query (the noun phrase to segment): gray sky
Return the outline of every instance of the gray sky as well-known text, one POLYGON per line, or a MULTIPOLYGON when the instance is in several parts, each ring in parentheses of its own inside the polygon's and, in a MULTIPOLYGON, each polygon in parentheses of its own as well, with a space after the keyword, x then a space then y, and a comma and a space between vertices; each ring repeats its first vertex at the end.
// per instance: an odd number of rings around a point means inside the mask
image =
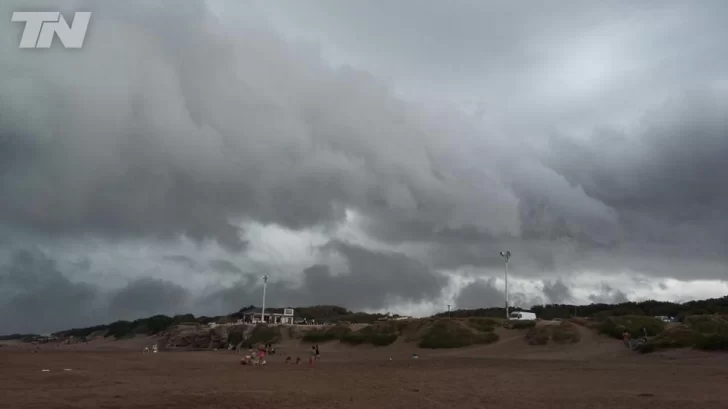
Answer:
POLYGON ((728 185, 723 180, 728 168, 728 57, 724 51, 728 5, 721 1, 510 2, 506 1, 252 1, 12 1, 0 8, 0 212, 0 332, 43 331, 158 313, 223 313, 261 301, 260 275, 270 275, 268 305, 334 303, 355 309, 427 314, 445 309, 503 304, 502 248, 514 253, 509 280, 512 303, 621 301, 650 298, 685 300, 728 293, 728 185), (70 18, 76 9, 94 12, 83 49, 26 50, 17 49, 23 24, 9 22, 12 11, 60 9, 70 18))

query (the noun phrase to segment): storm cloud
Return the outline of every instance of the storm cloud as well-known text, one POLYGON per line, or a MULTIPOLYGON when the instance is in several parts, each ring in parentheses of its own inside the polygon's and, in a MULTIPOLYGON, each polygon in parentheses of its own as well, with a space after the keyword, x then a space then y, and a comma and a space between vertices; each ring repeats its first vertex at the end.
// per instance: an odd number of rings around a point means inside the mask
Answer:
POLYGON ((728 186, 721 177, 728 173, 728 58, 723 51, 728 7, 725 2, 634 2, 615 0, 593 4, 570 0, 526 9, 508 1, 401 1, 352 4, 326 0, 293 4, 275 1, 5 1, 0 18, 0 263, 7 288, 1 300, 7 308, 2 321, 15 328, 26 318, 45 328, 41 311, 54 310, 46 322, 84 322, 156 312, 227 312, 257 301, 261 275, 270 274, 271 302, 289 305, 339 303, 349 308, 382 309, 429 303, 438 311, 452 291, 459 306, 503 305, 493 281, 503 273, 499 250, 512 251, 511 275, 529 288, 512 292, 514 302, 591 302, 640 298, 632 287, 616 288, 620 276, 637 276, 655 289, 662 280, 726 280, 728 276, 728 186), (18 50, 22 24, 10 22, 10 12, 24 9, 60 9, 69 19, 75 9, 94 12, 82 50, 18 50), (53 286, 64 291, 40 298, 53 286), (454 281, 473 283, 453 290, 454 281))
POLYGON ((543 284, 543 291, 544 295, 549 302, 553 304, 561 304, 570 302, 573 300, 573 296, 569 287, 560 279, 552 282, 544 281, 543 284))
POLYGON ((490 278, 486 280, 482 279, 473 282, 467 285, 459 292, 455 302, 456 309, 471 309, 493 307, 501 307, 505 305, 505 298, 503 290, 495 288, 495 279, 490 278))
MULTIPOLYGON (((0 322, 5 333, 64 330, 67 326, 88 326, 123 319, 129 320, 160 314, 173 315, 181 313, 220 315, 234 312, 243 306, 262 304, 262 283, 261 278, 251 274, 241 275, 233 285, 221 289, 210 288, 204 292, 196 294, 171 281, 148 277, 130 280, 123 287, 108 289, 84 283, 74 283, 60 269, 57 262, 40 251, 20 250, 14 253, 8 264, 0 266, 0 322)), ((418 302, 437 299, 448 282, 447 277, 400 253, 370 251, 361 247, 341 242, 331 242, 326 245, 327 251, 339 254, 345 260, 342 271, 334 270, 328 265, 315 264, 300 272, 300 283, 278 280, 269 282, 267 290, 267 306, 297 306, 322 304, 345 305, 350 308, 372 310, 384 309, 402 302, 418 302)))

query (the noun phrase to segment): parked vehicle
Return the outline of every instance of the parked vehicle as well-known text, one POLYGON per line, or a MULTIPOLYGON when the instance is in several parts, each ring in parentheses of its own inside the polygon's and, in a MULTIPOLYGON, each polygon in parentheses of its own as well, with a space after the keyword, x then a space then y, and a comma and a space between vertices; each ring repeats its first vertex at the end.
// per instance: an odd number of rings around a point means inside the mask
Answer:
POLYGON ((526 311, 519 311, 515 312, 512 312, 509 316, 509 320, 525 321, 532 320, 536 320, 537 318, 535 313, 526 311))

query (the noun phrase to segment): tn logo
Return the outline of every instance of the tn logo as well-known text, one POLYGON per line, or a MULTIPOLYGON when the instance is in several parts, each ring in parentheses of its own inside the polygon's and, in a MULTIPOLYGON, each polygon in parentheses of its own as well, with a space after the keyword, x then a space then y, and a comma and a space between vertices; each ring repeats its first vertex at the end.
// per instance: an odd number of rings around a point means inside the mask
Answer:
POLYGON ((50 48, 55 34, 56 34, 65 48, 81 48, 85 38, 89 22, 91 16, 91 12, 76 12, 71 25, 68 24, 63 16, 60 12, 13 12, 11 22, 25 22, 25 27, 20 42, 19 48, 50 48))

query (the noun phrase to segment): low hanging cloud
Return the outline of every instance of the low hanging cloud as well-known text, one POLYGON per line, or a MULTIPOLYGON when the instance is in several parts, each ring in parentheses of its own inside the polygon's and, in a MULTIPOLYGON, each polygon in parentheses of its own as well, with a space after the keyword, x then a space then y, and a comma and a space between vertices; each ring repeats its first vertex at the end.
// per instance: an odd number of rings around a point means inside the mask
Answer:
POLYGON ((495 287, 495 279, 491 278, 486 280, 482 279, 478 280, 467 285, 459 292, 455 300, 456 309, 471 309, 493 307, 500 307, 505 305, 505 299, 503 291, 495 287))
MULTIPOLYGON (((74 327, 94 325, 124 319, 129 320, 159 314, 173 315, 190 312, 197 314, 217 315, 230 313, 250 304, 262 305, 262 284, 260 277, 249 274, 243 275, 237 283, 227 288, 213 289, 204 293, 193 292, 172 281, 146 277, 131 280, 122 288, 110 289, 83 283, 74 283, 60 269, 57 262, 40 251, 18 250, 8 264, 0 265, 0 321, 5 332, 25 332, 52 331, 74 327)), ((447 277, 402 254, 372 251, 343 242, 333 242, 327 245, 328 251, 340 254, 345 261, 346 271, 334 271, 329 265, 318 264, 305 269, 301 274, 302 280, 297 284, 282 280, 271 280, 267 289, 267 305, 276 307, 326 304, 345 305, 350 308, 372 310, 386 308, 398 302, 420 302, 439 298, 442 289, 448 285, 447 277)))
POLYGON ((595 303, 604 303, 615 304, 622 303, 630 301, 629 300, 626 294, 619 289, 615 289, 606 283, 601 283, 601 284, 598 290, 598 293, 589 295, 589 300, 595 303))
POLYGON ((571 290, 560 278, 555 281, 551 282, 547 281, 543 281, 543 292, 545 297, 550 303, 554 304, 558 304, 565 303, 573 301, 573 296, 571 290))
POLYGON ((71 282, 59 270, 55 261, 46 257, 41 253, 26 250, 15 252, 8 264, 0 266, 0 320, 3 332, 12 333, 56 329, 58 325, 78 326, 108 318, 103 314, 99 314, 97 307, 99 302, 97 289, 88 284, 71 282))
MULTIPOLYGON (((334 241, 326 245, 326 249, 343 257, 346 271, 339 271, 328 265, 317 264, 304 269, 297 284, 281 281, 271 282, 267 289, 267 303, 272 306, 294 306, 323 304, 344 305, 354 310, 359 309, 377 310, 393 306, 402 302, 414 303, 438 299, 449 281, 448 277, 429 268, 423 264, 400 253, 373 251, 349 243, 334 241)), ((217 305, 219 309, 238 309, 242 299, 251 299, 250 303, 257 305, 262 301, 262 291, 260 278, 250 275, 232 287, 217 291, 208 296, 205 305, 217 305)))
POLYGON ((173 315, 187 311, 190 307, 191 295, 182 287, 170 282, 152 278, 141 278, 132 282, 109 297, 108 302, 109 316, 130 320, 157 314, 173 315))

